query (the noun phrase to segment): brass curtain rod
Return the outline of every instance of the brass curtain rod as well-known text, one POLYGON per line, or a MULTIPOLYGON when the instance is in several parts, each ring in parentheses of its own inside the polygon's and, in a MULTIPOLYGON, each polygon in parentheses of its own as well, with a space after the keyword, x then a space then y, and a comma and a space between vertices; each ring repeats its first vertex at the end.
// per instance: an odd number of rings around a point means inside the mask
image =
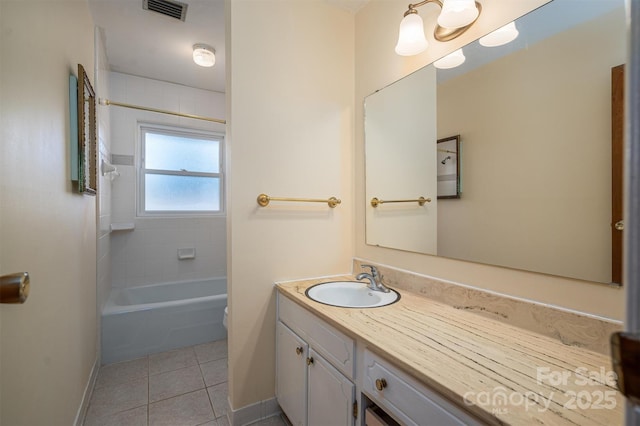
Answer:
POLYGON ((327 199, 319 199, 299 198, 277 197, 271 197, 265 194, 260 194, 257 198, 258 203, 262 208, 268 205, 270 201, 282 201, 305 202, 318 202, 327 203, 329 207, 334 208, 341 203, 341 200, 334 197, 327 199))
POLYGON ((134 109, 159 113, 201 120, 213 122, 217 123, 226 124, 226 120, 219 119, 215 118, 211 118, 202 116, 176 112, 154 108, 135 105, 117 102, 106 99, 100 98, 98 104, 107 106, 111 105, 116 106, 134 109))
POLYGON ((413 202, 417 202, 420 206, 424 206, 425 203, 430 202, 431 202, 431 198, 425 198, 421 196, 417 199, 394 200, 381 200, 375 197, 371 199, 371 204, 374 208, 381 204, 388 203, 398 203, 413 202))

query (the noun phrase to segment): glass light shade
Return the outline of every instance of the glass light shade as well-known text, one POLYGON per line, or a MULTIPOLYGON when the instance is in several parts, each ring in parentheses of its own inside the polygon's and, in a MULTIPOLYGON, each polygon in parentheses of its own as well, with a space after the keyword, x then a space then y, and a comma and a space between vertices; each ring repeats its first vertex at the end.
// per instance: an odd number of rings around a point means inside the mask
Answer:
POLYGON ((460 65, 465 62, 466 58, 463 53, 462 49, 459 49, 446 56, 434 62, 434 67, 441 69, 447 69, 454 68, 460 65))
POLYGON ((446 28, 460 28, 468 25, 474 22, 479 13, 474 0, 444 0, 442 10, 437 20, 439 26, 446 28))
POLYGON ((508 43, 516 39, 519 34, 514 21, 506 25, 479 39, 479 43, 483 46, 488 47, 493 47, 503 45, 508 43))
POLYGON ((215 53, 214 49, 208 46, 204 45, 197 44, 193 46, 193 59, 196 64, 203 67, 210 67, 214 66, 215 62, 215 53))
POLYGON ((399 36, 395 51, 398 55, 406 56, 410 56, 418 54, 426 50, 428 45, 424 32, 423 19, 416 13, 411 13, 403 18, 400 24, 399 36))

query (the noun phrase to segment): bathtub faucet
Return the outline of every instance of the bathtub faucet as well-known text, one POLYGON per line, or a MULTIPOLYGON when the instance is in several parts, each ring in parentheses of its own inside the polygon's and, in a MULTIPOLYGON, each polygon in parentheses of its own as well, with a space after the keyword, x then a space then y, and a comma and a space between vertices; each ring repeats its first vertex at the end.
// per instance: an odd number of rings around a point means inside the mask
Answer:
POLYGON ((378 271, 376 267, 371 265, 361 265, 362 268, 370 268, 370 273, 366 273, 366 272, 358 274, 356 277, 357 280, 368 279, 369 283, 368 288, 375 291, 380 291, 386 293, 390 291, 382 282, 382 275, 378 271))

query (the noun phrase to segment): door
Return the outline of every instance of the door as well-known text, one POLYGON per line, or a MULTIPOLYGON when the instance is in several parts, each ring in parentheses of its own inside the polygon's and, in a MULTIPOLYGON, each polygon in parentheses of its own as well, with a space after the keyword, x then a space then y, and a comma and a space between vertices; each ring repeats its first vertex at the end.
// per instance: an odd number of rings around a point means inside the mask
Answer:
POLYGON ((1 50, 0 98, 0 275, 26 271, 30 277, 30 292, 24 304, 0 304, 0 425, 74 425, 93 371, 97 370, 96 253, 96 197, 81 195, 74 190, 70 176, 69 76, 81 62, 92 75, 94 56, 93 38, 94 28, 86 2, 66 1, 44 2, 22 1, 0 1, 1 50), (28 46, 36 46, 47 55, 43 63, 35 65, 28 46))
POLYGON ((611 73, 612 129, 611 149, 612 175, 612 216, 611 230, 612 252, 612 273, 611 282, 620 285, 623 283, 623 233, 624 226, 623 220, 623 198, 624 130, 624 65, 620 65, 611 69, 611 73))
POLYGON ((308 344, 278 320, 276 334, 276 397, 281 408, 294 426, 305 426, 307 413, 306 408, 307 394, 306 359, 308 355, 308 344))
POLYGON ((310 350, 310 361, 308 369, 308 426, 349 426, 354 424, 353 407, 355 396, 354 384, 313 350, 310 350))

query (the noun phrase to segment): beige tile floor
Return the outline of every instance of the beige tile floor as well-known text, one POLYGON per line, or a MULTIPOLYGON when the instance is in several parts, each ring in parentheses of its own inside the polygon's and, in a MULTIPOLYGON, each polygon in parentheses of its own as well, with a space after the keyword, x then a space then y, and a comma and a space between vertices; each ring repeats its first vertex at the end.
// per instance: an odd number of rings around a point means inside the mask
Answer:
MULTIPOLYGON (((227 341, 223 340, 152 355, 130 361, 106 365, 100 368, 84 422, 84 426, 228 426, 226 413, 228 389, 227 384, 227 341)), ((278 416, 256 423, 256 425, 283 426, 286 425, 278 416)))

